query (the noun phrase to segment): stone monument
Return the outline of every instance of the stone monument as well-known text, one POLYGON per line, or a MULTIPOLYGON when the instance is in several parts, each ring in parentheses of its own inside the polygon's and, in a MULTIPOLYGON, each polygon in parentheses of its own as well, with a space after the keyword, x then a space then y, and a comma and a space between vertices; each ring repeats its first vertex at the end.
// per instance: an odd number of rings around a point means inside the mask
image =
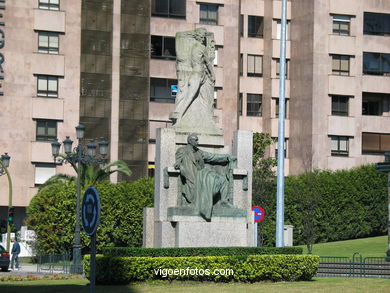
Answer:
POLYGON ((252 158, 252 133, 248 131, 235 131, 232 146, 224 146, 223 131, 217 126, 213 111, 215 77, 213 63, 214 57, 214 35, 202 28, 196 30, 176 33, 176 40, 178 91, 176 98, 175 110, 170 116, 174 126, 157 129, 155 166, 155 195, 154 208, 145 208, 144 213, 144 247, 168 247, 253 246, 253 215, 251 210, 252 158))

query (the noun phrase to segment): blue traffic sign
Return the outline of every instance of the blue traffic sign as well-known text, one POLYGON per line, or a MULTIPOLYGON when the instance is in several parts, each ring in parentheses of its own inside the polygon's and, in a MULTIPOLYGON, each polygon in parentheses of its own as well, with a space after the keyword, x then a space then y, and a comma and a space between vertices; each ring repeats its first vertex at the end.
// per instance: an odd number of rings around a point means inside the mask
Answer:
POLYGON ((253 206, 252 209, 253 212, 254 210, 254 221, 255 223, 259 222, 263 220, 265 216, 265 213, 263 208, 259 206, 253 206))
POLYGON ((100 210, 101 212, 100 200, 98 192, 96 188, 91 186, 85 191, 82 203, 82 222, 84 230, 87 235, 91 236, 95 233, 100 222, 100 210))

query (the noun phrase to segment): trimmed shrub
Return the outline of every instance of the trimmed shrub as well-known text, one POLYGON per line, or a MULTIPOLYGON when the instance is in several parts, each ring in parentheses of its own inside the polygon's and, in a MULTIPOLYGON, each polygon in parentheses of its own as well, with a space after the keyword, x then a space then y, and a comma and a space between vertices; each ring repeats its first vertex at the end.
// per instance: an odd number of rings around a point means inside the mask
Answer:
POLYGON ((249 255, 293 254, 302 254, 302 248, 296 247, 279 247, 281 248, 273 247, 209 247, 187 248, 150 248, 128 247, 108 247, 103 249, 103 254, 106 256, 140 257, 177 257, 200 256, 243 256, 247 257, 249 255))
MULTIPOLYGON (((354 169, 333 171, 326 170, 307 173, 296 176, 287 176, 285 182, 285 224, 290 224, 294 226, 294 245, 307 244, 309 236, 314 243, 334 241, 377 236, 386 234, 387 228, 387 174, 376 171, 374 165, 366 165, 354 169)), ((261 223, 264 241, 263 246, 274 246, 275 238, 276 199, 274 195, 271 200, 267 199, 263 202, 253 202, 264 206, 266 217, 261 223)), ((274 189, 271 193, 276 194, 276 183, 274 189)))
MULTIPOLYGON (((231 256, 179 257, 110 257, 98 255, 96 259, 96 281, 100 284, 125 284, 136 281, 142 281, 158 279, 171 280, 186 280, 203 281, 226 282, 232 281, 249 282, 254 282, 267 280, 276 281, 290 281, 311 280, 316 273, 319 263, 319 257, 314 255, 251 255, 244 259, 231 256)), ((89 278, 89 262, 90 258, 89 255, 84 258, 84 270, 89 278)))

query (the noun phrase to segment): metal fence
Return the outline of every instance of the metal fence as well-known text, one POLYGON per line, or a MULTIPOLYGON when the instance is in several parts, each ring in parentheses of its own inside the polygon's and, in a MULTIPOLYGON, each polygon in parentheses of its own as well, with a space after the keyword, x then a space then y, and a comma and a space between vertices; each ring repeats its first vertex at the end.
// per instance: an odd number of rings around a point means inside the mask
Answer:
POLYGON ((58 273, 66 273, 64 274, 70 273, 70 269, 71 265, 70 258, 68 254, 53 254, 49 255, 38 255, 37 258, 37 271, 40 272, 53 274, 58 273))
POLYGON ((367 257, 363 258, 362 254, 356 253, 351 257, 342 257, 324 256, 320 256, 320 263, 317 274, 318 277, 346 277, 369 278, 369 277, 376 278, 390 278, 390 258, 386 257, 367 257))

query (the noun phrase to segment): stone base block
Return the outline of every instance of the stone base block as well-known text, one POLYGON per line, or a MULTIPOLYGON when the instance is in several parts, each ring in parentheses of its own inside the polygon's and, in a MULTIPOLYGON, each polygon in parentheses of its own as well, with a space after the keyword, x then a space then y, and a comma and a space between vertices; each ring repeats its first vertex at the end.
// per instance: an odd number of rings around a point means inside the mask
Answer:
MULTIPOLYGON (((179 219, 183 216, 188 216, 197 217, 199 216, 199 212, 194 209, 190 207, 169 207, 167 212, 168 220, 171 221, 176 222, 180 221, 179 219)), ((212 215, 213 219, 215 217, 238 217, 245 218, 247 214, 247 211, 243 209, 233 208, 213 208, 212 215)))
POLYGON ((176 223, 175 232, 175 247, 223 247, 244 246, 248 246, 247 239, 247 228, 246 217, 213 217, 210 222, 206 222, 202 217, 184 216, 181 217, 177 216, 179 221, 176 223))

